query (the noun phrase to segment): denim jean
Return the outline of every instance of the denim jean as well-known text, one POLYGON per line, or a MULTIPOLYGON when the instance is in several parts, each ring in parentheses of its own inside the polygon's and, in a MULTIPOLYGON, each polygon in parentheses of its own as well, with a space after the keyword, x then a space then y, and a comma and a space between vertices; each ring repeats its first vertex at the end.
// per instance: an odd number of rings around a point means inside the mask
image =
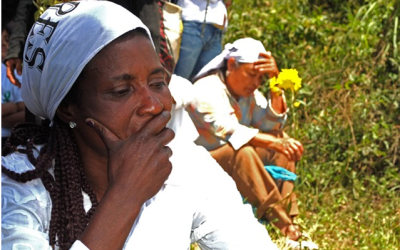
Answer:
POLYGON ((211 60, 222 52, 222 30, 211 24, 204 24, 204 32, 203 29, 203 23, 190 21, 183 21, 183 31, 181 44, 179 58, 174 73, 189 80, 190 80, 211 60))

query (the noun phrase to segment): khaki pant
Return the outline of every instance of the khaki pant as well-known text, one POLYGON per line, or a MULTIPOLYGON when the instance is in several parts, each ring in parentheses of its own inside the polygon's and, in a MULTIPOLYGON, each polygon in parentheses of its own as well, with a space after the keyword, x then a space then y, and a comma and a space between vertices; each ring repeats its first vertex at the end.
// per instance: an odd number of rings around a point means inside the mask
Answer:
POLYGON ((264 168, 265 165, 273 165, 282 167, 292 172, 295 172, 295 163, 288 160, 283 154, 270 150, 262 148, 256 148, 252 146, 246 145, 236 151, 232 148, 229 143, 219 148, 210 152, 212 156, 234 180, 240 193, 253 206, 257 208, 257 214, 258 218, 265 218, 276 226, 281 229, 286 226, 292 224, 292 216, 298 215, 298 208, 295 194, 293 192, 294 185, 293 181, 284 181, 276 182, 264 168))

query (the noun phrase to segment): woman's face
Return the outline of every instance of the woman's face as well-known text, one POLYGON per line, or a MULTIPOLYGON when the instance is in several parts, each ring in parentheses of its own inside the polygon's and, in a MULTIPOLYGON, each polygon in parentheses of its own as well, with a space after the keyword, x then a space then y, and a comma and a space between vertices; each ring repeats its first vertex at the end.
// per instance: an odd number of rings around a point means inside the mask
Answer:
POLYGON ((245 63, 237 65, 234 58, 232 57, 228 59, 228 67, 229 75, 227 75, 226 82, 228 88, 233 97, 237 99, 240 97, 247 97, 254 93, 255 90, 259 88, 262 82, 264 74, 261 74, 258 70, 254 68, 254 63, 245 63))
POLYGON ((85 123, 86 118, 93 118, 107 128, 121 139, 127 138, 142 128, 151 119, 165 110, 171 111, 172 98, 164 78, 164 69, 161 65, 150 40, 137 34, 134 38, 118 40, 110 44, 104 49, 86 66, 84 76, 77 82, 79 94, 76 98, 76 104, 69 105, 74 117, 73 121, 77 123, 77 127, 73 129, 78 145, 83 143, 101 153, 105 153, 105 148, 99 137, 94 130, 85 123))

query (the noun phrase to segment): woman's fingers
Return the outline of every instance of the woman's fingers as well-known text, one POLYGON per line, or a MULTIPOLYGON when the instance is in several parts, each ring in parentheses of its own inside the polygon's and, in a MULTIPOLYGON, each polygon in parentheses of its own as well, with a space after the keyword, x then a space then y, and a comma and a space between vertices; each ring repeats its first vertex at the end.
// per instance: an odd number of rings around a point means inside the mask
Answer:
POLYGON ((150 120, 149 120, 147 124, 144 125, 140 131, 141 132, 145 134, 151 135, 155 135, 160 133, 166 126, 171 117, 171 116, 170 112, 166 111, 163 111, 163 112, 155 116, 150 120))
POLYGON ((93 118, 87 118, 85 122, 86 122, 87 125, 93 128, 102 140, 105 145, 107 149, 110 149, 112 143, 117 141, 120 140, 119 138, 106 127, 104 126, 93 118))
POLYGON ((167 111, 163 111, 163 112, 158 115, 157 115, 150 120, 138 133, 141 133, 142 135, 148 137, 155 136, 157 143, 161 144, 163 146, 167 145, 170 141, 171 142, 175 135, 173 131, 171 129, 167 128, 166 127, 166 123, 167 124, 171 117, 171 113, 167 111))
MULTIPOLYGON (((154 117, 137 132, 131 136, 140 137, 144 137, 157 136, 161 143, 164 145, 168 144, 174 137, 174 132, 171 130, 166 128, 166 124, 167 124, 171 117, 170 112, 165 111, 154 117)), ((86 123, 95 130, 108 149, 112 144, 116 142, 123 140, 120 138, 106 127, 94 119, 92 118, 87 118, 86 123)))

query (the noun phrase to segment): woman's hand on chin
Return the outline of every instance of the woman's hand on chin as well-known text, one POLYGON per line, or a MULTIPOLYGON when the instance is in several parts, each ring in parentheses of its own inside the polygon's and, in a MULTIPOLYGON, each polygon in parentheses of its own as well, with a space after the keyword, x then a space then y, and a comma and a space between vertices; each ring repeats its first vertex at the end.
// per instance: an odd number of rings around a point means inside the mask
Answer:
POLYGON ((105 144, 108 155, 108 174, 109 188, 118 188, 127 198, 134 197, 136 202, 138 198, 144 202, 152 197, 159 191, 172 170, 172 165, 169 159, 172 154, 171 149, 166 146, 174 137, 174 131, 165 127, 171 116, 169 111, 165 111, 155 116, 144 126, 140 130, 123 140, 100 123, 91 118, 86 119, 87 124, 95 130, 105 144))

